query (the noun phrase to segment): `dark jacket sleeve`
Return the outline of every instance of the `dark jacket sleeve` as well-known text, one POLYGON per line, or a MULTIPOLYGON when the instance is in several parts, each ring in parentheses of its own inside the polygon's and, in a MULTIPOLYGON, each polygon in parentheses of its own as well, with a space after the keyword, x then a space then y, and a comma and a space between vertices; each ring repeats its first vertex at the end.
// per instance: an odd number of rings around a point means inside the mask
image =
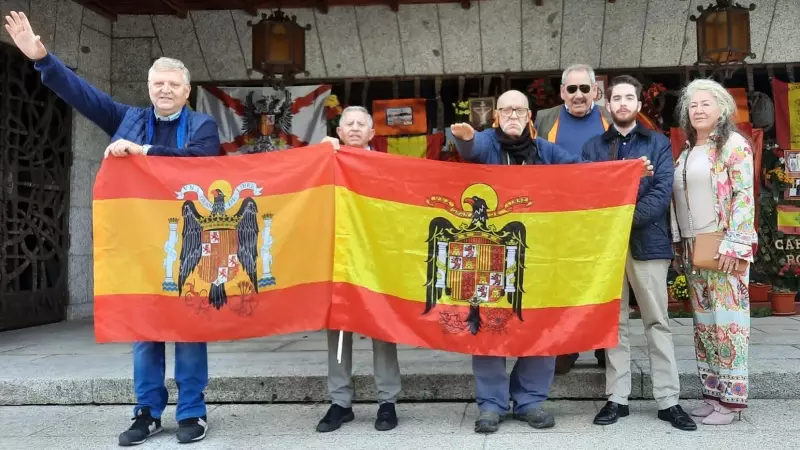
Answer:
POLYGON ((536 142, 542 162, 545 164, 570 164, 584 162, 582 158, 567 151, 555 144, 549 142, 542 138, 537 137, 536 142))
POLYGON ((653 151, 650 156, 654 169, 654 173, 651 186, 637 201, 634 214, 633 223, 634 228, 644 226, 663 216, 670 204, 672 195, 674 172, 671 145, 669 140, 663 136, 654 134, 653 151))
POLYGON ((207 120, 204 124, 199 127, 197 131, 184 148, 180 149, 172 147, 162 146, 158 145, 150 147, 146 154, 150 156, 219 156, 221 151, 221 145, 216 122, 212 120, 207 120))
POLYGON ((111 136, 116 132, 130 106, 115 102, 109 95, 93 86, 84 80, 67 67, 53 55, 49 53, 43 58, 35 62, 34 68, 40 72, 43 84, 52 90, 63 100, 111 136))
POLYGON ((475 133, 473 139, 467 141, 454 137, 454 142, 457 150, 464 159, 471 162, 483 163, 487 163, 489 154, 494 151, 494 145, 489 133, 495 133, 494 128, 475 133))

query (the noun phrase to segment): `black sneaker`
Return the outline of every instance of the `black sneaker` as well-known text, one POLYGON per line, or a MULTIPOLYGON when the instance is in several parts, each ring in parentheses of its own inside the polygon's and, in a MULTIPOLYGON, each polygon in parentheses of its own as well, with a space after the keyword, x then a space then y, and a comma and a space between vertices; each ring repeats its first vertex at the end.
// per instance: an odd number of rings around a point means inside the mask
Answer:
POLYGON ((162 431, 161 419, 154 419, 151 415, 150 408, 143 406, 138 412, 136 416, 132 419, 133 423, 130 428, 119 435, 119 446, 131 446, 144 443, 149 437, 162 431))
POLYGON ((206 416, 201 416, 203 417, 195 418, 185 419, 178 422, 177 438, 179 443, 189 443, 202 440, 206 435, 208 424, 206 420, 206 416))
POLYGON ((374 425, 375 429, 379 431, 387 431, 395 428, 398 424, 398 420, 395 409, 395 405, 392 403, 385 403, 380 405, 374 425))
POLYGON ((316 428, 317 432, 330 432, 339 429, 342 424, 354 420, 354 416, 352 408, 344 408, 336 404, 332 404, 325 416, 321 419, 316 428))

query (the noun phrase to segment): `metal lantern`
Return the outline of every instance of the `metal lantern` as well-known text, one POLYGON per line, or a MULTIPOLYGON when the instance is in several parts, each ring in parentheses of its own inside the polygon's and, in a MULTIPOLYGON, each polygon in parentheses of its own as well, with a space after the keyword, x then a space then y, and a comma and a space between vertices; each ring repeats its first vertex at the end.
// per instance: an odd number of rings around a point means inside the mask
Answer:
POLYGON ((704 64, 717 68, 729 68, 745 63, 745 57, 755 58, 756 56, 751 50, 750 19, 750 11, 754 10, 756 6, 751 3, 748 8, 727 0, 717 0, 717 5, 710 5, 705 8, 701 6, 697 8, 700 13, 699 17, 692 15, 689 19, 696 22, 697 42, 697 65, 704 64))
POLYGON ((253 69, 263 74, 263 79, 275 87, 291 82, 296 74, 301 73, 307 74, 305 60, 305 31, 311 29, 310 25, 302 26, 297 23, 296 16, 288 16, 280 10, 276 10, 269 17, 262 13, 262 19, 254 25, 252 21, 248 21, 248 26, 252 27, 252 57, 253 69))

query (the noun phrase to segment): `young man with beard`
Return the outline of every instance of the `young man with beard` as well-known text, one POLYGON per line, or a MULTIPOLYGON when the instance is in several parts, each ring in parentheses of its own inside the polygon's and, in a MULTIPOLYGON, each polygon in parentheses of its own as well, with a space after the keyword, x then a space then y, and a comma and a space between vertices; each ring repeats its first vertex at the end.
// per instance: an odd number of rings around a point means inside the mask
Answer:
MULTIPOLYGON (((500 423, 509 411, 509 394, 514 402, 513 418, 527 422, 533 428, 550 428, 556 424, 553 415, 543 410, 541 406, 548 396, 554 373, 555 358, 550 356, 531 356, 518 358, 512 371, 510 381, 506 369, 506 357, 501 357, 473 355, 472 363, 476 387, 476 399, 480 412, 474 430, 479 433, 492 433, 497 431, 500 423)), ((486 164, 515 165, 580 163, 582 159, 580 155, 570 153, 554 144, 535 136, 530 120, 531 114, 527 97, 519 91, 512 90, 506 92, 498 98, 495 116, 498 126, 477 133, 469 124, 462 123, 451 126, 457 150, 466 160, 486 164)), ((644 174, 649 174, 652 167, 644 157, 644 174)))
POLYGON ((668 214, 673 188, 673 162, 670 140, 661 134, 650 130, 637 123, 636 118, 642 106, 640 99, 642 86, 635 78, 625 75, 614 78, 610 87, 610 94, 606 106, 613 118, 613 126, 603 134, 590 139, 583 147, 583 157, 590 161, 608 161, 646 157, 653 161, 654 176, 643 179, 640 185, 633 220, 620 309, 619 343, 616 348, 606 350, 606 392, 610 398, 594 419, 594 424, 605 425, 616 423, 618 419, 629 415, 628 398, 631 392, 631 357, 629 337, 629 282, 634 292, 644 324, 652 370, 653 393, 659 409, 657 417, 682 430, 696 430, 697 426, 691 418, 678 404, 680 390, 679 379, 667 309, 667 273, 673 255, 669 231, 668 214))
MULTIPOLYGON (((564 104, 537 112, 534 127, 538 134, 545 139, 576 155, 581 155, 583 144, 591 138, 601 134, 609 128, 611 121, 611 116, 606 110, 595 105, 594 100, 597 96, 598 88, 594 71, 590 66, 582 64, 575 64, 566 68, 562 74, 560 92, 564 104)), ((580 355, 576 354, 557 356, 556 363, 556 374, 562 374, 569 373, 580 355)), ((605 354, 601 348, 594 352, 601 368, 605 365, 605 354)))
MULTIPOLYGON (((342 332, 342 358, 341 363, 336 359, 340 332, 336 330, 327 330, 328 346, 328 389, 332 399, 332 404, 325 416, 319 422, 316 429, 320 432, 329 432, 339 429, 342 424, 354 420, 352 405, 354 390, 352 380, 352 352, 353 332, 342 332)), ((396 344, 372 339, 374 377, 378 395, 379 408, 374 426, 377 431, 386 431, 395 428, 398 423, 395 407, 397 397, 401 390, 401 376, 398 361, 396 344)), ((336 151, 342 145, 370 150, 369 143, 374 136, 373 119, 365 108, 358 106, 349 106, 342 112, 337 132, 339 138, 325 137, 320 143, 330 143, 336 151)))

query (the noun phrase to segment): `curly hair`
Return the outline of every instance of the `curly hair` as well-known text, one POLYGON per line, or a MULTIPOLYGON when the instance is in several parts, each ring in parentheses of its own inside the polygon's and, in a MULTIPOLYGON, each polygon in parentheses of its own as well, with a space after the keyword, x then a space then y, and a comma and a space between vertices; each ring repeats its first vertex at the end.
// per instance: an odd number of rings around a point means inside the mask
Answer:
POLYGON ((692 97, 696 92, 707 91, 712 94, 720 110, 720 116, 717 124, 710 137, 715 141, 717 146, 724 145, 732 134, 738 132, 735 122, 735 116, 737 108, 734 98, 722 85, 715 81, 708 79, 696 79, 691 82, 683 89, 678 103, 679 109, 679 124, 684 132, 689 143, 690 148, 695 146, 697 139, 697 133, 691 124, 689 109, 692 97))

